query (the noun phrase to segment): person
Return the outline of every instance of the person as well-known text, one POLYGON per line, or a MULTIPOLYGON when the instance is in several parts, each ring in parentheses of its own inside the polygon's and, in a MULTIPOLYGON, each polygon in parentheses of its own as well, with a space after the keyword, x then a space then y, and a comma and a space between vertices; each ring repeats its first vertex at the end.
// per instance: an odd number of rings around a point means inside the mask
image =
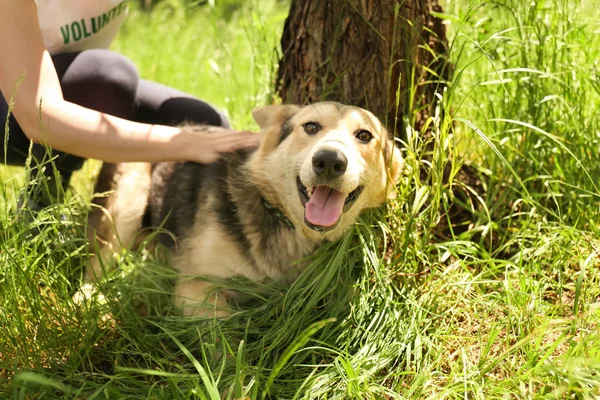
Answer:
MULTIPOLYGON (((58 188, 66 188, 72 173, 81 167, 87 157, 109 162, 141 162, 186 161, 209 163, 217 160, 222 153, 258 146, 258 133, 232 130, 225 116, 214 107, 192 96, 161 84, 141 79, 133 63, 125 57, 108 49, 127 13, 125 0, 0 0, 0 121, 8 121, 8 130, 4 129, 0 155, 4 163, 11 165, 25 165, 32 141, 32 153, 36 166, 48 161, 46 147, 51 148, 54 168, 39 168, 49 179, 59 176, 58 188), (185 128, 184 122, 210 125, 216 128, 201 132, 185 128)), ((40 203, 53 201, 50 194, 31 199, 40 203)))

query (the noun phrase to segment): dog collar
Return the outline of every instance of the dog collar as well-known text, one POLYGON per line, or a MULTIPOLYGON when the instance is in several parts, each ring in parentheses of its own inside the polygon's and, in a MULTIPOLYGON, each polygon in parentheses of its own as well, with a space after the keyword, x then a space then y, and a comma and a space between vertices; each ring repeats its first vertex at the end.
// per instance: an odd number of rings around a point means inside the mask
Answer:
POLYGON ((270 204, 267 200, 263 198, 263 203, 266 209, 272 214, 276 217, 287 226, 292 229, 295 229, 295 227, 291 220, 284 215, 279 209, 270 204))

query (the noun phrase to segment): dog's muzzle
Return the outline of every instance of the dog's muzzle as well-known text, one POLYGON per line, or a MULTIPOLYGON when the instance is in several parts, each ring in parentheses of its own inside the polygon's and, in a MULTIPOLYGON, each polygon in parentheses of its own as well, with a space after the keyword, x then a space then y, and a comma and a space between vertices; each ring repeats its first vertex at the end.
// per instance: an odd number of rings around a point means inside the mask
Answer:
POLYGON ((348 167, 348 159, 341 149, 329 146, 323 146, 313 154, 310 166, 312 170, 308 181, 304 182, 298 176, 297 184, 301 202, 305 209, 304 222, 311 229, 322 232, 333 230, 338 224, 342 215, 350 209, 362 191, 363 187, 359 185, 353 190, 349 192, 341 188, 349 185, 343 185, 348 167))
POLYGON ((350 193, 343 193, 326 185, 320 185, 313 187, 307 188, 298 177, 297 180, 297 185, 301 202, 305 209, 304 222, 311 229, 321 232, 333 230, 338 224, 343 213, 347 212, 355 202, 361 193, 364 187, 360 185, 350 193))

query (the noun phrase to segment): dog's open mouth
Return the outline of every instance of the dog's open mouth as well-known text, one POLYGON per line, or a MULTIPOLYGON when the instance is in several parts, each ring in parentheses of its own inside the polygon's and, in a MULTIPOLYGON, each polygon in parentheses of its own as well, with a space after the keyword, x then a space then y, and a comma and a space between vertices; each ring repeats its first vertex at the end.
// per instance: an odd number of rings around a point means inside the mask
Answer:
POLYGON ((335 228, 339 222, 341 215, 345 212, 349 210, 360 194, 364 186, 360 186, 350 193, 343 193, 332 188, 326 185, 321 185, 308 188, 304 185, 298 176, 297 184, 301 202, 305 208, 305 224, 314 230, 321 231, 327 231, 335 228))

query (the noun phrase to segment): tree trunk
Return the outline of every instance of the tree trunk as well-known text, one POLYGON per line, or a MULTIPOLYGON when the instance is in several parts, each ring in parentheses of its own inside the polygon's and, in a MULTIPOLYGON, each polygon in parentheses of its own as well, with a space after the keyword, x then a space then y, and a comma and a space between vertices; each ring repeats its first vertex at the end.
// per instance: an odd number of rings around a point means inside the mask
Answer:
POLYGON ((436 0, 292 0, 289 16, 286 21, 281 42, 283 54, 279 64, 277 90, 284 103, 304 104, 317 101, 332 100, 363 107, 371 111, 381 119, 391 132, 402 138, 406 122, 418 130, 429 115, 435 99, 434 93, 441 90, 442 83, 448 75, 445 61, 447 51, 445 29, 440 19, 431 14, 443 11, 436 0))

